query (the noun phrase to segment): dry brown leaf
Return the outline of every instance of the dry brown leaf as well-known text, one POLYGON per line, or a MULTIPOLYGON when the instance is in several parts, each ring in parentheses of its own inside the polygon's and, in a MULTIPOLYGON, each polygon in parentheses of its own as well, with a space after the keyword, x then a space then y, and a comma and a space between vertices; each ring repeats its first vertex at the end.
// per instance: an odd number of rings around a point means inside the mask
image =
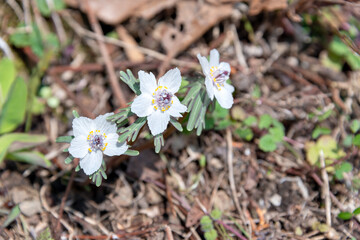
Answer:
MULTIPOLYGON (((198 204, 194 204, 188 213, 186 219, 186 226, 187 228, 191 227, 197 223, 201 218, 203 215, 204 217, 204 213, 201 209, 198 204)), ((208 199, 204 197, 203 196, 200 200, 200 201, 203 205, 208 210, 210 204, 208 199)))
POLYGON ((177 0, 149 0, 146 3, 138 8, 133 15, 139 17, 141 17, 145 19, 149 19, 153 18, 156 14, 165 9, 167 9, 172 8, 175 4, 177 0))
POLYGON ((137 44, 135 40, 128 32, 123 26, 119 26, 115 28, 120 39, 121 40, 129 44, 130 45, 135 46, 133 47, 135 48, 125 48, 125 52, 129 60, 133 62, 143 62, 145 59, 144 55, 136 48, 137 44))
MULTIPOLYGON (((148 2, 148 0, 92 0, 88 0, 89 4, 89 7, 93 10, 96 15, 98 19, 106 23, 115 25, 123 21, 129 17, 133 15, 133 14, 138 8, 142 6, 148 2)), ((70 6, 75 8, 79 8, 84 12, 86 8, 86 1, 70 0, 66 0, 66 4, 70 6)))
POLYGON ((200 4, 194 1, 181 1, 176 3, 177 9, 177 17, 175 21, 175 26, 167 23, 158 24, 154 37, 161 41, 162 46, 164 47, 168 54, 168 55, 173 57, 177 55, 180 51, 184 50, 200 37, 213 26, 223 19, 229 17, 232 12, 232 5, 228 4, 218 5, 220 6, 211 5, 206 3, 200 4))
POLYGON ((288 7, 287 0, 252 0, 251 2, 250 0, 250 5, 249 14, 252 15, 256 15, 263 11, 267 11, 270 12, 276 10, 286 9, 288 7))

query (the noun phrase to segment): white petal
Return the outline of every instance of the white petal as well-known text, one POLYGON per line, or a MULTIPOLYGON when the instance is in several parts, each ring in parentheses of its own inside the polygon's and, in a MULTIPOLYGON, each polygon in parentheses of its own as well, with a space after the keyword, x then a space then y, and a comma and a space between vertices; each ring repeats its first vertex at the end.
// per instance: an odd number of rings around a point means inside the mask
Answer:
POLYGON ((232 108, 231 107, 233 103, 233 97, 231 92, 226 89, 228 88, 222 87, 221 86, 221 90, 219 90, 216 88, 214 88, 214 93, 215 97, 219 103, 221 107, 222 107, 226 109, 232 108))
POLYGON ((155 90, 157 87, 156 79, 152 72, 148 73, 147 73, 143 71, 139 71, 138 74, 138 75, 140 82, 140 89, 141 93, 147 93, 151 95, 155 90))
POLYGON ((118 138, 119 136, 115 133, 111 133, 113 134, 109 134, 106 139, 105 142, 108 143, 104 152, 105 155, 111 156, 120 155, 124 153, 128 148, 125 141, 124 143, 118 143, 118 138))
POLYGON ((75 118, 72 123, 73 130, 74 136, 86 135, 87 136, 91 130, 92 131, 95 130, 95 125, 93 120, 85 117, 78 117, 80 118, 75 118))
POLYGON ((209 76, 210 74, 210 68, 209 63, 206 57, 202 56, 199 54, 198 53, 197 57, 201 65, 202 69, 203 72, 205 76, 209 76))
POLYGON ((70 147, 68 148, 69 152, 73 157, 78 158, 83 158, 88 152, 89 145, 87 141, 87 136, 85 135, 80 135, 76 137, 70 142, 70 147))
POLYGON ((106 120, 106 118, 114 114, 112 113, 106 113, 106 114, 98 116, 94 121, 96 130, 100 130, 101 134, 106 133, 104 134, 115 133, 117 130, 116 124, 106 120))
POLYGON ((131 111, 134 113, 139 117, 145 117, 150 115, 154 110, 152 103, 153 97, 150 95, 146 93, 142 93, 141 95, 135 98, 131 106, 131 111))
POLYGON ((217 67, 219 64, 219 52, 215 49, 214 49, 210 51, 210 67, 217 67))
POLYGON ((212 101, 214 97, 214 88, 213 79, 212 81, 211 77, 206 77, 205 80, 206 89, 208 96, 212 101))
POLYGON ((171 106, 167 111, 167 112, 170 116, 177 117, 182 117, 181 113, 185 112, 187 109, 188 108, 184 105, 180 103, 179 99, 175 96, 173 96, 172 99, 173 102, 171 106))
POLYGON ((235 89, 232 85, 225 83, 224 82, 224 87, 231 93, 233 93, 235 89))
POLYGON ((92 151, 92 152, 85 155, 85 157, 80 160, 80 167, 84 170, 85 174, 90 175, 96 172, 101 166, 103 158, 103 154, 101 150, 96 150, 98 151, 92 151))
POLYGON ((170 92, 175 93, 178 91, 181 85, 181 80, 182 82, 180 70, 178 68, 174 68, 174 69, 169 70, 166 74, 159 79, 159 81, 158 85, 161 86, 166 86, 170 92))
POLYGON ((164 132, 167 127, 168 123, 170 119, 170 115, 166 112, 168 111, 163 112, 159 110, 158 110, 154 112, 149 116, 147 117, 149 129, 150 129, 152 135, 154 136, 164 132))
POLYGON ((219 65, 219 69, 223 69, 221 70, 226 71, 230 74, 231 72, 231 68, 229 63, 225 62, 221 62, 219 65))

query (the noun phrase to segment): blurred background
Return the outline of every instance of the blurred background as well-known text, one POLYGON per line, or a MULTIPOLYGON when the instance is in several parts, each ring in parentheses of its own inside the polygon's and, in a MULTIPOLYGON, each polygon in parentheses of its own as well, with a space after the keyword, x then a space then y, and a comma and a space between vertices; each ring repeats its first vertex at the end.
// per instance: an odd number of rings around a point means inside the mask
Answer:
MULTIPOLYGON (((360 131, 360 5, 358 1, 330 0, 73 0, 1 0, 0 8, 0 237, 7 239, 187 239, 360 239, 360 201, 358 194, 360 186, 359 159, 360 131), (206 116, 206 130, 198 138, 194 132, 169 133, 160 155, 154 153, 149 130, 145 127, 133 147, 141 152, 137 157, 120 156, 106 159, 108 179, 98 189, 81 171, 74 174, 74 163, 65 164, 67 144, 55 143, 58 136, 71 135, 72 110, 77 110, 80 115, 92 118, 107 112, 116 112, 134 99, 132 92, 119 78, 119 72, 130 69, 136 77, 139 70, 150 71, 158 77, 175 66, 181 70, 184 87, 202 76, 196 54, 208 56, 210 49, 218 49, 221 60, 231 64, 231 81, 235 88, 233 108, 228 111, 215 104, 206 116)), ((179 97, 187 93, 185 88, 179 97)))

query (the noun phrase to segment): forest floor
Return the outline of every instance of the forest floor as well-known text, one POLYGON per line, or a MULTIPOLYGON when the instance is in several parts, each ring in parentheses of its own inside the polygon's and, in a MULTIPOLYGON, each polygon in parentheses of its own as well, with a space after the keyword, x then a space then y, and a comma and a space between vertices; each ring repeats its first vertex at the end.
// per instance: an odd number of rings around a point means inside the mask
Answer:
POLYGON ((357 133, 360 129, 360 4, 355 1, 305 0, 292 1, 282 0, 190 0, 186 1, 166 0, 81 0, 26 0, 20 1, 8 0, 0 3, 0 56, 14 59, 17 75, 25 79, 34 106, 27 106, 25 119, 11 132, 47 137, 45 141, 15 142, 1 151, 0 168, 0 238, 9 239, 209 239, 360 239, 360 155, 359 151, 360 137, 357 133), (106 157, 107 177, 98 188, 82 171, 74 172, 75 163, 65 164, 67 144, 55 143, 58 136, 71 135, 74 108, 80 115, 92 118, 108 112, 116 112, 134 99, 134 94, 128 86, 120 80, 119 72, 130 69, 136 77, 139 70, 153 72, 158 78, 171 68, 178 67, 184 79, 191 82, 202 77, 201 67, 196 57, 198 53, 207 57, 211 49, 218 49, 221 61, 231 64, 231 83, 235 87, 233 107, 227 111, 216 106, 206 117, 206 128, 199 137, 195 132, 169 130, 165 135, 165 146, 156 155, 147 125, 142 131, 137 141, 129 144, 141 153, 137 156, 106 157), (279 135, 273 134, 275 126, 281 126, 281 139, 273 140, 279 135), (264 135, 271 139, 264 144, 264 135))

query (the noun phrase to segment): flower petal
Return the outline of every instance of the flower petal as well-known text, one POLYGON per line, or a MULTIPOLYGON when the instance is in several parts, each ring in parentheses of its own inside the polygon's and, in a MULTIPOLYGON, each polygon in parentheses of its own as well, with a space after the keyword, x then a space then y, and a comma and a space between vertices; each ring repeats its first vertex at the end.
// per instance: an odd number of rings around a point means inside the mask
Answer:
POLYGON ((201 65, 202 69, 204 75, 206 76, 210 75, 210 68, 208 60, 207 61, 206 57, 202 56, 199 54, 197 54, 197 57, 201 65))
POLYGON ((116 124, 106 120, 106 118, 114 114, 115 113, 106 113, 106 114, 98 116, 94 121, 96 130, 100 130, 102 135, 104 133, 108 134, 111 133, 116 133, 117 129, 116 124))
POLYGON ((120 155, 124 153, 128 148, 126 142, 120 143, 118 141, 119 136, 115 133, 112 133, 108 135, 105 141, 107 143, 108 143, 104 152, 105 155, 111 156, 120 155))
POLYGON ((233 103, 233 97, 231 92, 225 87, 221 87, 221 90, 219 90, 216 88, 214 88, 214 93, 215 97, 219 103, 221 107, 222 107, 226 109, 232 108, 231 107, 233 103))
POLYGON ((79 135, 73 139, 72 140, 70 143, 70 147, 68 148, 69 152, 73 157, 78 158, 83 158, 88 152, 89 145, 87 141, 87 136, 85 135, 79 135))
POLYGON ((173 96, 172 99, 173 102, 171 106, 167 111, 167 112, 170 116, 177 117, 182 117, 181 113, 185 112, 187 109, 188 108, 184 105, 180 103, 179 99, 175 96, 173 96))
POLYGON ((153 111, 154 113, 154 107, 153 109, 152 103, 153 97, 146 93, 144 93, 137 97, 136 97, 131 105, 131 111, 137 115, 139 117, 144 117, 149 116, 153 111))
POLYGON ((214 49, 210 51, 210 67, 218 67, 219 63, 219 52, 215 49, 214 49))
POLYGON ((170 92, 175 93, 178 91, 181 85, 181 80, 182 82, 180 70, 178 68, 174 68, 174 69, 169 70, 166 74, 159 79, 159 83, 157 84, 160 86, 166 86, 170 92))
POLYGON ((159 110, 158 110, 154 112, 149 116, 147 117, 149 129, 150 129, 152 135, 154 136, 159 134, 163 132, 167 127, 168 123, 170 119, 170 115, 166 112, 168 111, 163 112, 159 110))
POLYGON ((210 78, 212 77, 206 77, 205 79, 205 83, 206 89, 208 96, 212 101, 214 97, 214 84, 212 79, 210 78))
POLYGON ((84 170, 85 174, 90 175, 96 172, 101 166, 103 158, 103 154, 101 150, 96 150, 98 151, 92 151, 92 152, 85 155, 85 157, 80 160, 80 167, 84 170))
POLYGON ((76 137, 81 135, 85 135, 87 136, 91 130, 92 131, 95 130, 95 125, 93 120, 85 117, 78 117, 80 118, 75 118, 72 123, 73 131, 74 136, 76 137))
POLYGON ((227 90, 228 91, 231 93, 233 93, 235 89, 233 86, 227 83, 224 83, 224 86, 227 90))
POLYGON ((225 62, 221 62, 219 65, 219 69, 223 69, 221 70, 228 72, 230 76, 231 71, 231 68, 229 63, 225 62))
POLYGON ((148 73, 147 73, 143 71, 139 71, 138 74, 138 75, 140 82, 140 89, 141 93, 147 93, 151 95, 155 90, 157 87, 156 79, 152 72, 148 73))

